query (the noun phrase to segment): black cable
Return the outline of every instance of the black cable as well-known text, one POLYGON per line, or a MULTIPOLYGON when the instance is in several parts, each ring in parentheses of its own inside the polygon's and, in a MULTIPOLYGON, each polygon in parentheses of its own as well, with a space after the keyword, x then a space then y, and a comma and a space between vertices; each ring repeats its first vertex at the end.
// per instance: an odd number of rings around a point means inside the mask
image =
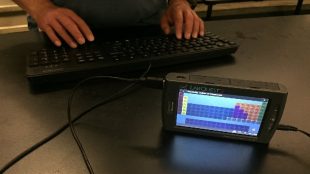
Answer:
MULTIPOLYGON (((66 129, 70 126, 69 125, 68 123, 64 125, 50 135, 40 141, 24 151, 18 155, 2 167, 0 171, 0 174, 4 173, 5 171, 11 167, 16 163, 29 154, 35 150, 48 142, 60 134, 66 129)), ((135 85, 128 85, 127 87, 123 88, 123 89, 120 93, 119 91, 119 95, 115 96, 115 98, 101 102, 95 105, 91 108, 85 111, 71 121, 74 123, 80 119, 89 112, 94 109, 102 105, 125 95, 126 95, 126 92, 130 90, 130 88, 134 86, 135 85)))
MULTIPOLYGON (((71 95, 68 100, 67 112, 68 118, 68 123, 73 137, 78 146, 83 158, 85 164, 90 174, 94 174, 93 170, 83 146, 78 136, 75 128, 72 122, 71 113, 71 108, 73 100, 74 95, 76 92, 81 86, 82 85, 91 80, 98 79, 110 79, 126 81, 131 82, 136 82, 128 86, 129 87, 136 85, 134 84, 145 79, 144 77, 151 67, 151 64, 150 64, 145 74, 144 72, 141 77, 138 79, 131 79, 118 77, 108 76, 96 76, 88 78, 78 83, 74 88, 71 95)), ((90 111, 94 109, 92 106, 91 108, 87 110, 90 111)), ((113 98, 115 98, 110 96, 110 97, 106 99, 113 98)))
MULTIPOLYGON (((69 123, 67 123, 61 127, 51 134, 35 144, 19 154, 14 158, 4 165, 0 170, 0 174, 4 173, 6 171, 16 163, 32 152, 48 142, 56 137, 69 127, 69 123)), ((109 102, 117 99, 128 94, 136 84, 137 83, 133 83, 128 85, 124 88, 115 93, 108 98, 94 105, 88 109, 81 113, 75 118, 72 121, 71 119, 71 123, 74 123, 80 119, 88 113, 96 108, 109 102)), ((144 77, 149 71, 151 67, 151 65, 150 63, 147 69, 142 75, 141 77, 144 77)))
MULTIPOLYGON (((83 146, 81 142, 80 141, 75 128, 72 122, 71 113, 71 108, 73 100, 74 95, 76 92, 81 86, 82 85, 91 80, 98 79, 110 79, 126 81, 131 82, 136 82, 127 86, 127 88, 134 86, 136 83, 142 80, 144 80, 144 77, 151 67, 151 64, 150 64, 146 72, 142 74, 142 76, 138 79, 131 79, 118 77, 108 76, 96 76, 88 78, 78 83, 74 88, 71 95, 68 100, 67 112, 68 116, 68 123, 73 137, 78 146, 83 158, 85 164, 90 174, 94 174, 93 170, 83 146)), ((88 112, 96 108, 92 107, 91 108, 87 110, 88 112)), ((115 98, 112 96, 106 99, 113 98, 115 98)), ((99 105, 101 105, 106 102, 100 102, 101 104, 99 105)))
POLYGON ((307 132, 299 129, 296 127, 289 125, 279 124, 277 128, 277 130, 288 131, 298 131, 304 134, 309 137, 310 137, 310 133, 307 132))
MULTIPOLYGON (((94 76, 96 77, 91 77, 82 81, 75 86, 71 95, 69 98, 68 103, 67 109, 68 123, 73 137, 78 146, 83 158, 85 164, 90 174, 94 174, 93 170, 83 146, 81 142, 80 141, 75 128, 72 122, 71 113, 71 108, 73 100, 74 95, 76 92, 81 86, 82 85, 91 80, 98 79, 113 79, 127 81, 132 82, 136 82, 140 80, 138 79, 132 79, 122 78, 107 76, 94 76)), ((111 98, 110 96, 109 98, 111 98)))
MULTIPOLYGON (((18 155, 2 167, 0 171, 1 174, 3 173, 11 167, 16 163, 29 154, 40 147, 48 142, 53 139, 60 134, 69 127, 69 123, 67 123, 61 127, 50 135, 40 141, 24 151, 18 155)), ((127 92, 130 92, 130 89, 136 84, 131 84, 126 87, 122 89, 124 90, 119 91, 117 95, 113 95, 114 97, 96 104, 96 105, 85 111, 71 121, 74 123, 80 119, 89 112, 98 107, 109 102, 119 98, 127 94, 127 92)))

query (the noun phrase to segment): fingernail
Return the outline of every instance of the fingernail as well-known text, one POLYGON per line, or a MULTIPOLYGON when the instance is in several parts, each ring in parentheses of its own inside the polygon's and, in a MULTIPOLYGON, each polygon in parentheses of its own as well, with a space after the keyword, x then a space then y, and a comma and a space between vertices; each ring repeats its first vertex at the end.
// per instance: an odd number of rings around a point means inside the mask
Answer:
POLYGON ((165 34, 169 34, 170 33, 169 28, 165 28, 164 30, 165 34))
POLYGON ((186 39, 190 39, 190 34, 188 32, 185 36, 186 39))
POLYGON ((197 36, 198 38, 197 33, 194 33, 192 36, 193 38, 197 38, 197 36))
POLYGON ((77 44, 73 42, 71 42, 70 45, 72 48, 76 48, 77 46, 77 44))
POLYGON ((61 46, 61 42, 60 41, 56 41, 53 43, 57 46, 61 46))
POLYGON ((204 31, 200 32, 200 36, 204 36, 204 32, 202 32, 204 31))
POLYGON ((79 38, 78 40, 79 44, 84 44, 85 43, 85 39, 83 38, 79 38))
POLYGON ((88 38, 89 41, 94 41, 94 36, 93 35, 89 35, 88 38))
POLYGON ((176 36, 178 39, 182 39, 182 35, 181 34, 177 34, 176 36))

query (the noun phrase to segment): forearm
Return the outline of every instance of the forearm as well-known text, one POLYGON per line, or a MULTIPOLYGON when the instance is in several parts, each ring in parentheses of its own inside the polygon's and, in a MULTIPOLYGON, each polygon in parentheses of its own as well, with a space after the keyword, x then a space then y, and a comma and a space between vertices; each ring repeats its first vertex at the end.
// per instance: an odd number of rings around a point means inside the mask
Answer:
POLYGON ((40 14, 40 11, 45 11, 43 10, 47 8, 55 5, 49 0, 13 0, 13 1, 26 11, 29 14, 33 17, 36 18, 36 16, 40 14))

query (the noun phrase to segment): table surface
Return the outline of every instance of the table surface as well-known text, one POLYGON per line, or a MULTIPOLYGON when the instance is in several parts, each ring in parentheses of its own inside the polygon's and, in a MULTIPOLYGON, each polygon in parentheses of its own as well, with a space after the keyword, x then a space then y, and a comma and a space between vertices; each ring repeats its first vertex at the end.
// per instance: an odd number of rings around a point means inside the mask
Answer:
MULTIPOLYGON (((310 141, 305 135, 295 132, 276 132, 267 148, 253 144, 218 139, 177 134, 169 134, 161 129, 161 90, 140 88, 122 98, 99 108, 91 112, 76 124, 77 131, 96 173, 130 173, 139 174, 145 173, 152 174, 165 173, 169 174, 228 173, 244 174, 253 173, 288 173, 305 174, 310 172, 310 141)), ((240 47, 234 56, 234 61, 227 63, 202 63, 198 66, 178 68, 178 72, 190 72, 206 75, 283 83, 288 88, 289 94, 286 106, 281 123, 293 125, 303 130, 310 131, 309 123, 310 117, 308 109, 310 101, 310 15, 277 17, 214 21, 206 23, 207 29, 239 43, 240 47)), ((67 119, 66 113, 67 99, 71 91, 66 89, 41 93, 32 93, 25 77, 25 56, 42 45, 41 39, 35 33, 28 32, 0 35, 0 164, 2 166, 18 154, 66 123, 67 119)), ((59 174, 66 173, 83 174, 87 172, 80 153, 69 131, 65 132, 29 155, 8 170, 6 174, 59 174)), ((84 87, 78 92, 73 105, 73 115, 76 115, 93 104, 103 99, 115 90, 123 87, 125 83, 99 82, 84 87)))

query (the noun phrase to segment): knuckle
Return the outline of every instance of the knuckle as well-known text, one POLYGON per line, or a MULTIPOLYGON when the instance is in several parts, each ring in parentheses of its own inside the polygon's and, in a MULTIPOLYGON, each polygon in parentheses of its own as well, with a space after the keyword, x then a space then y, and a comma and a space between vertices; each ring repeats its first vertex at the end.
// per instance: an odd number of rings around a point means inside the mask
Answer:
POLYGON ((64 13, 70 13, 68 14, 74 13, 71 9, 65 8, 60 8, 58 9, 64 13))
POLYGON ((61 14, 58 9, 52 9, 47 11, 45 11, 47 12, 42 15, 42 21, 48 23, 50 23, 54 21, 55 18, 56 20, 57 16, 60 16, 61 14))
POLYGON ((187 22, 191 22, 195 20, 196 20, 193 15, 192 13, 188 12, 185 13, 185 17, 187 21, 187 22))
POLYGON ((204 23, 201 19, 200 22, 201 27, 204 27, 204 23))
POLYGON ((71 29, 72 27, 72 26, 71 22, 67 19, 62 19, 61 23, 62 23, 65 28, 71 29))
POLYGON ((175 17, 174 18, 174 22, 177 24, 182 24, 183 22, 183 21, 182 17, 178 16, 177 16, 175 17))
POLYGON ((200 25, 201 24, 201 20, 198 18, 193 19, 195 20, 195 25, 200 25))

